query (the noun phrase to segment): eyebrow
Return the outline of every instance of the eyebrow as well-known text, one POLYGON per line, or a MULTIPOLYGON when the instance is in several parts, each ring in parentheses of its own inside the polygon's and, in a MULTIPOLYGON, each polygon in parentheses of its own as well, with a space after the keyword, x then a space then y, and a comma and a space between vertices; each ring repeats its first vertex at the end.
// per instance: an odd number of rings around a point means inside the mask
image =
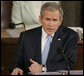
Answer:
MULTIPOLYGON (((53 21, 57 21, 59 19, 55 19, 54 17, 53 21)), ((46 20, 52 20, 50 18, 46 18, 46 20)))

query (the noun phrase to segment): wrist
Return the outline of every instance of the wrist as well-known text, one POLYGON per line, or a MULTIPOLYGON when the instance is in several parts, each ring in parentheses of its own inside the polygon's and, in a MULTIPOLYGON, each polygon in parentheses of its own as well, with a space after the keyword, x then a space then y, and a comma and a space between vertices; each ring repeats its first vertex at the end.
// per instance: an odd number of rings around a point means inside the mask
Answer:
POLYGON ((42 72, 46 72, 47 70, 46 65, 42 65, 42 72))

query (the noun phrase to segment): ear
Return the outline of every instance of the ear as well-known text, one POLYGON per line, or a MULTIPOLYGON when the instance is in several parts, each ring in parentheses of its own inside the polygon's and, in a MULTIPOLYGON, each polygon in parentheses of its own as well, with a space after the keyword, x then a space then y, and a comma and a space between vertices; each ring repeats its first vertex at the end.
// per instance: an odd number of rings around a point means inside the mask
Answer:
POLYGON ((63 17, 61 17, 61 24, 63 20, 63 17))
POLYGON ((42 18, 43 17, 39 16, 39 19, 42 24, 42 18))
POLYGON ((60 22, 60 26, 63 20, 63 17, 61 17, 60 22))

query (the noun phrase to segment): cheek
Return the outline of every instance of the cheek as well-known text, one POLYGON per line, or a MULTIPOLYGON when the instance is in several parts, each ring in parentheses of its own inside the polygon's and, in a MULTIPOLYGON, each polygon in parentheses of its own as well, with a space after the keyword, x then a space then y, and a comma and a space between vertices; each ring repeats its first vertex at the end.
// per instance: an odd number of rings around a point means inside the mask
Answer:
POLYGON ((48 22, 44 21, 41 23, 45 26, 43 27, 48 27, 48 22))
POLYGON ((60 25, 59 21, 58 23, 57 21, 54 25, 54 28, 57 29, 60 25))
POLYGON ((54 24, 54 25, 58 26, 62 23, 59 21, 54 24))

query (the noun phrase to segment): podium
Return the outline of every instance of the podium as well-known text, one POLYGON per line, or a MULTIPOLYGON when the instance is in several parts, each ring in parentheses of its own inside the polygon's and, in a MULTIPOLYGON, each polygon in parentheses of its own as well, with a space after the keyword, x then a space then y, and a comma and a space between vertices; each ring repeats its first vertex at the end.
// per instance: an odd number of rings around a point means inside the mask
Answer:
MULTIPOLYGON (((68 75, 68 71, 64 70, 58 70, 60 71, 51 72, 47 72, 37 73, 33 73, 29 72, 28 75, 68 75)), ((83 75, 83 70, 71 70, 70 73, 70 75, 83 75)))

